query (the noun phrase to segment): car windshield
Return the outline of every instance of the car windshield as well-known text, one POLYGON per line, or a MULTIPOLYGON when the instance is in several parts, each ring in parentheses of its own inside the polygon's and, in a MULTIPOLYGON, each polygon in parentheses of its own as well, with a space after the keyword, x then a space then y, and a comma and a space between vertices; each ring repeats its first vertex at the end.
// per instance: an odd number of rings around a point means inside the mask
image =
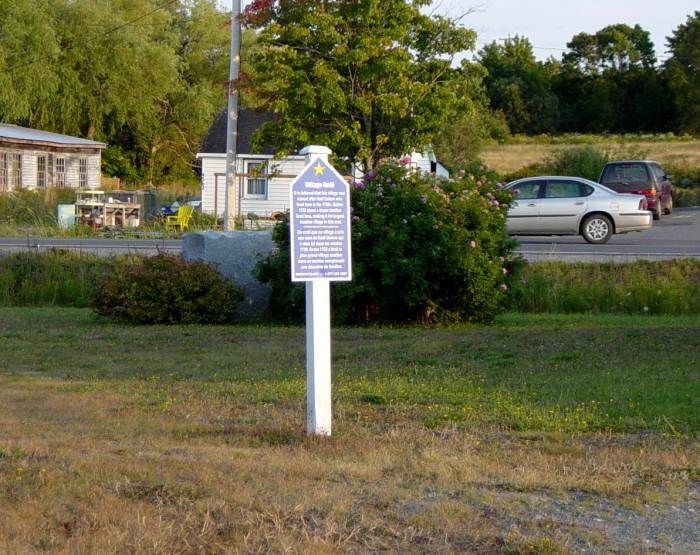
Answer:
POLYGON ((650 179, 645 164, 639 163, 624 163, 622 164, 611 164, 606 166, 601 179, 601 183, 610 187, 617 189, 627 189, 632 190, 649 184, 650 179))

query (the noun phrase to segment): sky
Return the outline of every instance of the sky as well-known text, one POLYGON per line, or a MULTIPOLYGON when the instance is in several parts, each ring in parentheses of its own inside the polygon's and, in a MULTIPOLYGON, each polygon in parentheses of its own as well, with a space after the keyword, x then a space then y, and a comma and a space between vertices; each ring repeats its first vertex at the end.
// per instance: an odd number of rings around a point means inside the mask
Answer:
MULTIPOLYGON (((686 22, 687 16, 700 8, 697 0, 435 0, 432 8, 441 14, 456 17, 471 8, 477 10, 463 19, 464 25, 478 32, 478 48, 489 42, 517 34, 528 37, 535 47, 534 52, 539 59, 544 60, 553 55, 558 58, 572 37, 579 32, 594 33, 605 26, 616 23, 639 24, 650 33, 656 48, 657 59, 663 60, 668 57, 666 39, 680 24, 686 22)), ((219 0, 220 4, 230 8, 230 0, 219 0)), ((243 0, 244 7, 250 1, 243 0)))
POLYGON ((477 31, 479 48, 484 44, 516 34, 527 37, 536 48, 534 52, 539 59, 544 60, 553 55, 558 58, 572 37, 579 32, 593 33, 608 25, 618 23, 639 24, 650 33, 656 49, 657 58, 663 60, 667 58, 666 38, 696 10, 700 10, 699 0, 438 0, 433 6, 439 13, 456 17, 471 8, 476 11, 463 18, 464 25, 477 31))

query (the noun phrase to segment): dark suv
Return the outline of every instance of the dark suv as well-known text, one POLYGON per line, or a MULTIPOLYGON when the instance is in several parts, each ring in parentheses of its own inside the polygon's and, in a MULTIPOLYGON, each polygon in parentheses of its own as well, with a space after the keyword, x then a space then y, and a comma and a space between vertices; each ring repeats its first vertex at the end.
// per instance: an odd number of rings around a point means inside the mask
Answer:
POLYGON ((673 208, 672 185, 669 177, 657 162, 644 160, 624 161, 612 162, 605 165, 598 180, 601 184, 619 193, 632 193, 646 196, 649 210, 653 212, 653 219, 658 220, 662 214, 670 214, 673 208))

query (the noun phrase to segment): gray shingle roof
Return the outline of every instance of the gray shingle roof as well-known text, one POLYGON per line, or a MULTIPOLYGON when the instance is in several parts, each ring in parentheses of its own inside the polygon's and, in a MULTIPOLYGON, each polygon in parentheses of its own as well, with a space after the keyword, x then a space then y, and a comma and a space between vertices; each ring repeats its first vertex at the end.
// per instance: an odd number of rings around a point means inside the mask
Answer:
MULTIPOLYGON (((237 154, 274 154, 276 150, 272 147, 264 147, 261 152, 253 152, 251 148, 252 135, 264 123, 274 120, 275 114, 246 107, 239 110, 238 125, 237 154)), ((200 150, 203 153, 226 153, 227 109, 225 108, 220 111, 203 140, 200 150)))
POLYGON ((102 147, 107 146, 103 143, 76 137, 45 131, 22 127, 10 124, 0 124, 0 138, 5 138, 11 140, 34 141, 65 146, 83 146, 102 147))

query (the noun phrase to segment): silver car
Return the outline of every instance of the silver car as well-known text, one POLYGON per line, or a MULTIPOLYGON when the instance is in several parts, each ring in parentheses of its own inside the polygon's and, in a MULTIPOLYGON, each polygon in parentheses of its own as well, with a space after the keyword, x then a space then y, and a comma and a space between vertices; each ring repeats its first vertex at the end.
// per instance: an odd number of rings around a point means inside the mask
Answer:
POLYGON ((568 177, 543 176, 521 179, 507 184, 505 188, 516 195, 509 209, 506 222, 508 233, 515 235, 582 235, 587 242, 597 244, 606 243, 613 234, 644 230, 652 227, 652 213, 648 211, 646 198, 641 195, 617 193, 595 182, 580 178, 568 177))

